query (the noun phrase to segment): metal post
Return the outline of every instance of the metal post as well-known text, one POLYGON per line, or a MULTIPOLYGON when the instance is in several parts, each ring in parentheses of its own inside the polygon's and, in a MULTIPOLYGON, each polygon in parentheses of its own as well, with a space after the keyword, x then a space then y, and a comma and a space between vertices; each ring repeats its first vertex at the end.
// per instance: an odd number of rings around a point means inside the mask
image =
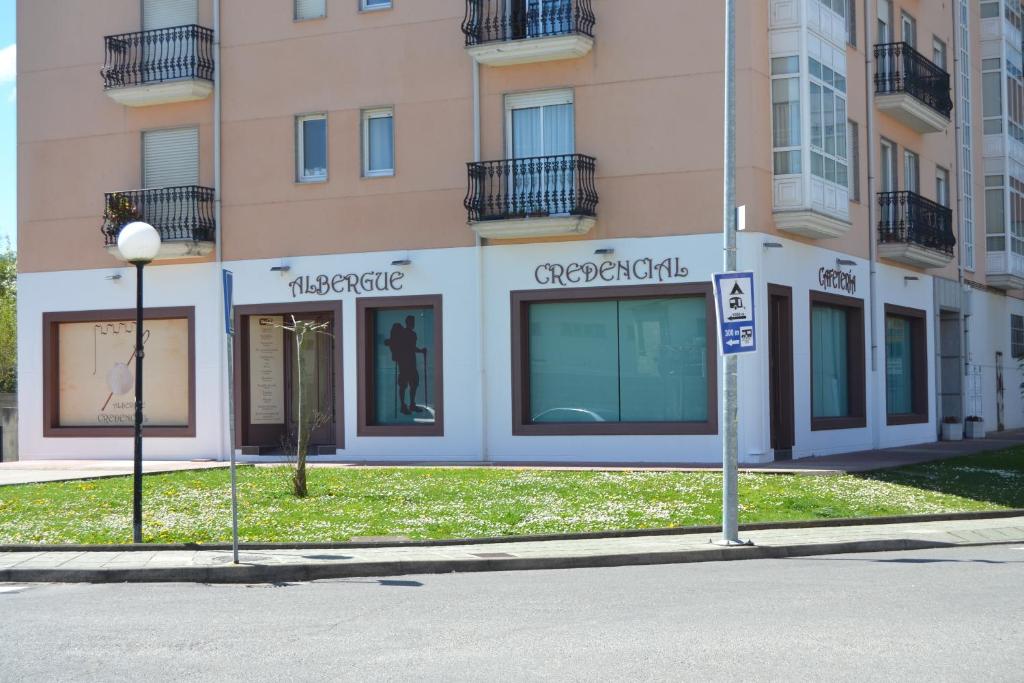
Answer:
POLYGON ((143 269, 146 263, 136 262, 137 274, 136 340, 135 351, 135 361, 136 365, 135 384, 134 454, 133 505, 133 542, 137 544, 142 543, 142 435, 143 413, 143 360, 144 356, 143 341, 143 269))
POLYGON ((229 434, 231 499, 233 563, 239 565, 238 532, 237 469, 235 447, 234 422, 234 402, 233 398, 234 376, 233 348, 234 344, 233 334, 229 334, 227 342, 227 363, 229 382, 228 394, 229 404, 229 434))
MULTIPOLYGON (((735 0, 725 0, 726 9, 725 30, 725 60, 724 195, 723 218, 724 242, 724 272, 735 272, 737 268, 736 198, 735 193, 736 153, 735 38, 735 0)), ((737 356, 727 354, 724 359, 723 380, 724 389, 723 406, 723 516, 722 543, 727 544, 739 543, 738 530, 738 423, 737 356)))

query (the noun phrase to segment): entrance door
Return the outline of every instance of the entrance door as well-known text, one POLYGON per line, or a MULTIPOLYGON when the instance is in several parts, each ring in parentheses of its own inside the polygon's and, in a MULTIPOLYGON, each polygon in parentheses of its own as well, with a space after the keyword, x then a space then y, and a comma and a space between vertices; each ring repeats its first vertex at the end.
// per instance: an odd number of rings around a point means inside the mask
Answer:
POLYGON ((260 453, 293 452, 297 437, 300 402, 304 422, 310 426, 309 452, 315 454, 320 447, 337 448, 335 341, 334 316, 329 313, 296 314, 297 320, 325 324, 323 330, 308 333, 299 351, 294 334, 284 329, 284 324, 290 324, 291 316, 282 314, 241 316, 240 332, 242 381, 241 388, 242 447, 260 453))
MULTIPOLYGON (((963 369, 961 355, 961 343, 962 339, 959 313, 955 311, 943 310, 940 313, 939 340, 940 385, 940 417, 956 417, 962 420, 963 369)), ((941 419, 937 427, 941 432, 941 419)))
POLYGON ((795 444, 794 409, 793 343, 792 332, 792 288, 769 284, 769 353, 771 429, 771 446, 774 451, 775 460, 792 460, 792 449, 795 444))
POLYGON ((1003 352, 997 351, 995 355, 996 385, 996 391, 997 431, 1002 431, 1005 429, 1004 416, 1004 388, 1003 365, 1003 352))

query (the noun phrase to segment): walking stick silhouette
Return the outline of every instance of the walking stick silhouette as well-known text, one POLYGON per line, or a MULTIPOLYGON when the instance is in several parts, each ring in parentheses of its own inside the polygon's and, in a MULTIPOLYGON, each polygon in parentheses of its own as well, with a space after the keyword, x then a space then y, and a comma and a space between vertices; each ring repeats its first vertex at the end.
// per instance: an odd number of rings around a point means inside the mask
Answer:
POLYGON ((399 371, 397 362, 395 363, 394 382, 395 389, 394 396, 394 416, 397 420, 399 412, 398 408, 399 396, 401 390, 399 382, 399 371))
POLYGON ((428 363, 427 348, 422 349, 424 368, 423 378, 424 384, 424 392, 423 405, 425 406, 429 404, 429 386, 428 363))

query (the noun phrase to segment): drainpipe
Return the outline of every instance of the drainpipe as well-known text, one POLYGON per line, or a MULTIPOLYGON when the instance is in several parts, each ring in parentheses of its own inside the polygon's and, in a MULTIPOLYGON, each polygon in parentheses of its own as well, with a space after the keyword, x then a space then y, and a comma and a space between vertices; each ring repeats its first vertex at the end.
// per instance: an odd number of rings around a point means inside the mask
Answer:
MULTIPOLYGON (((962 123, 960 108, 960 60, 959 1, 955 0, 951 4, 953 47, 953 71, 952 75, 954 105, 953 109, 954 121, 954 136, 956 147, 954 158, 955 176, 958 190, 956 194, 956 213, 959 225, 962 229, 965 224, 962 212, 962 192, 963 166, 961 141, 962 133, 961 129, 962 123)), ((958 281, 958 291, 960 298, 960 318, 962 334, 960 353, 960 366, 963 376, 960 390, 961 418, 966 417, 965 391, 967 376, 967 359, 968 323, 969 313, 966 306, 963 229, 957 233, 958 281)), ((942 408, 939 396, 936 396, 936 419, 941 423, 942 416, 940 412, 942 408)), ((941 312, 936 319, 936 339, 940 337, 941 312)), ((941 364, 936 374, 938 388, 941 393, 941 364)))
MULTIPOLYGON (((480 429, 480 456, 482 462, 489 462, 488 441, 488 400, 486 388, 486 346, 484 313, 485 315, 483 239, 479 233, 475 233, 475 238, 477 305, 477 338, 479 370, 479 402, 481 414, 480 429)), ((480 63, 473 59, 472 68, 473 112, 473 162, 481 162, 481 110, 480 63)))
MULTIPOLYGON (((219 282, 221 293, 222 318, 227 312, 223 310, 224 305, 224 283, 221 274, 223 262, 223 238, 221 208, 221 88, 222 77, 220 48, 221 40, 221 0, 212 0, 213 24, 214 96, 213 109, 214 206, 215 230, 215 259, 217 266, 215 274, 219 282)), ((227 395, 228 401, 228 416, 224 416, 224 401, 226 381, 225 375, 226 355, 222 355, 219 374, 220 394, 220 423, 223 428, 226 423, 233 420, 233 387, 228 387, 227 395)), ((234 424, 227 424, 227 445, 229 452, 233 452, 234 446, 232 439, 234 424)), ((225 334, 225 344, 218 345, 223 354, 232 352, 227 348, 227 337, 225 334)), ((222 448, 225 440, 222 434, 222 448)))
MULTIPOLYGON (((879 386, 877 357, 878 349, 878 337, 876 315, 877 299, 877 202, 875 160, 875 119, 873 79, 874 63, 873 55, 874 47, 872 28, 872 14, 869 10, 872 3, 866 3, 864 15, 865 50, 866 113, 868 222, 869 250, 869 309, 870 355, 873 396, 879 386)), ((885 405, 884 401, 871 400, 870 404, 874 409, 874 424, 872 430, 872 447, 878 449, 880 442, 880 431, 883 423, 879 417, 880 411, 885 405)))

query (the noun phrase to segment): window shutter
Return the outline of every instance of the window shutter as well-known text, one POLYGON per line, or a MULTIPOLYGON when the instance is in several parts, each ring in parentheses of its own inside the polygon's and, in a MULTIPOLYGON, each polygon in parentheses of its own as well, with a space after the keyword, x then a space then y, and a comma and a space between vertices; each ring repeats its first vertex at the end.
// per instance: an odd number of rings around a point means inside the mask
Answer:
POLYGON ((317 18, 325 16, 326 12, 326 0, 295 0, 295 18, 300 20, 317 18))
POLYGON ((147 189, 191 185, 198 185, 199 136, 197 128, 148 131, 143 134, 143 186, 147 189))
POLYGON ((143 31, 194 24, 198 22, 197 0, 144 0, 143 7, 143 31))

